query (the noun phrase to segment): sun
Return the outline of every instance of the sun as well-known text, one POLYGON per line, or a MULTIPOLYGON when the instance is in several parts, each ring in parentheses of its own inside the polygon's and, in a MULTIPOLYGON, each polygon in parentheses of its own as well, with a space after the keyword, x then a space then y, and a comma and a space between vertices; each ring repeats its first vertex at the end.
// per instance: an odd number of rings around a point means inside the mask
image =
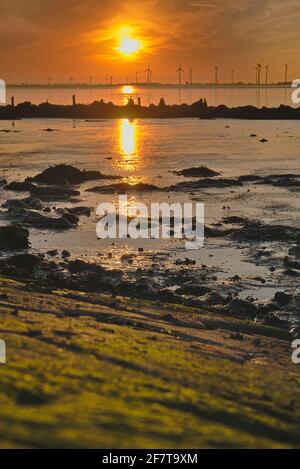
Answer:
POLYGON ((119 52, 124 56, 129 57, 137 53, 141 48, 141 41, 137 39, 136 39, 129 36, 121 38, 119 48, 119 52))

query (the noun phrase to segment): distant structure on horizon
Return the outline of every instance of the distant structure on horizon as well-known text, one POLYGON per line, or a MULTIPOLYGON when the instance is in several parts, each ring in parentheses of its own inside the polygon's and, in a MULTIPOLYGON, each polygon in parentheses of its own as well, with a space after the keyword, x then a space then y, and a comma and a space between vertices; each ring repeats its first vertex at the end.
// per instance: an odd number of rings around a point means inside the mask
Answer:
POLYGON ((146 74, 147 72, 147 81, 149 87, 151 85, 152 71, 150 65, 151 64, 148 64, 148 68, 145 71, 146 74))
POLYGON ((265 84, 268 85, 269 74, 269 70, 270 64, 266 64, 268 65, 265 65, 265 74, 266 72, 265 79, 265 84))
POLYGON ((11 77, 8 78, 7 85, 9 88, 16 87, 44 87, 53 88, 58 87, 83 88, 87 87, 92 88, 114 86, 135 85, 153 87, 170 87, 174 86, 201 87, 217 86, 222 87, 230 86, 247 87, 255 86, 259 87, 266 86, 288 86, 292 83, 289 80, 289 70, 292 63, 281 63, 284 70, 284 76, 282 80, 274 80, 270 81, 270 63, 257 62, 253 68, 255 71, 255 80, 253 76, 253 81, 238 81, 236 77, 236 70, 234 67, 224 70, 229 80, 220 82, 220 65, 212 65, 214 72, 214 76, 212 80, 209 77, 201 80, 195 80, 193 67, 191 64, 184 72, 181 62, 176 72, 178 77, 176 81, 165 82, 153 81, 153 72, 150 63, 144 72, 147 75, 145 80, 141 79, 141 71, 136 70, 133 76, 113 77, 113 75, 108 75, 102 80, 91 75, 87 76, 83 81, 75 80, 73 76, 69 76, 65 81, 57 81, 49 76, 42 82, 34 82, 27 77, 22 82, 13 82, 11 77))
POLYGON ((283 65, 285 68, 285 79, 284 83, 288 83, 288 70, 291 65, 291 63, 287 63, 289 64, 283 64, 283 65))
POLYGON ((257 72, 257 85, 261 85, 261 79, 262 67, 262 63, 258 63, 256 64, 257 72))
POLYGON ((177 68, 178 78, 178 83, 180 89, 181 87, 181 83, 182 85, 181 78, 181 74, 185 72, 184 71, 182 68, 181 63, 178 69, 177 68))
POLYGON ((215 66, 213 66, 215 70, 215 85, 218 85, 218 73, 220 66, 213 65, 215 66))
POLYGON ((192 85, 193 85, 193 70, 191 66, 190 66, 188 74, 187 84, 192 85))

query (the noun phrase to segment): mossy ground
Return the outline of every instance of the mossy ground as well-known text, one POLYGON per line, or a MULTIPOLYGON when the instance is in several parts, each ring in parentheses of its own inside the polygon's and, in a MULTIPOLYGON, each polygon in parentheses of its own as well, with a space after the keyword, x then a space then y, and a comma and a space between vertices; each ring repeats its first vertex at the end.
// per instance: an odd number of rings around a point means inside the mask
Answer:
POLYGON ((291 363, 291 340, 286 332, 245 321, 178 306, 75 292, 59 291, 49 294, 34 292, 25 284, 5 279, 0 279, 0 339, 5 339, 7 346, 7 365, 0 365, 0 448, 133 448, 274 447, 298 447, 300 439, 300 367, 291 363), (239 330, 243 337, 231 337, 239 330))

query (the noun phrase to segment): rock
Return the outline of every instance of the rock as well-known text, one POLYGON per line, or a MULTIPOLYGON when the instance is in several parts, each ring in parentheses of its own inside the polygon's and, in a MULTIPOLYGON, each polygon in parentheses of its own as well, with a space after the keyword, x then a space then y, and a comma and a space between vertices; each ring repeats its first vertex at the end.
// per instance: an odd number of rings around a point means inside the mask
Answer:
POLYGON ((263 284, 267 283, 265 282, 267 281, 263 278, 259 276, 255 276, 253 279, 256 281, 261 282, 263 284))
POLYGON ((157 294, 157 288, 155 288, 151 281, 147 277, 143 277, 137 281, 134 288, 135 296, 137 297, 153 299, 157 294))
POLYGON ((241 279, 242 278, 238 275, 235 275, 229 279, 235 282, 239 282, 241 279))
POLYGON ((289 249, 289 255, 293 256, 298 257, 300 258, 300 245, 296 246, 295 246, 289 249))
POLYGON ((242 227, 229 233, 230 237, 236 240, 243 241, 255 241, 259 242, 278 241, 290 242, 300 240, 300 229, 298 228, 280 225, 271 225, 265 224, 257 219, 253 221, 249 221, 242 227))
POLYGON ((196 181, 181 182, 175 185, 169 187, 167 190, 172 191, 187 191, 185 190, 191 191, 200 189, 211 188, 223 188, 235 186, 242 186, 242 183, 236 179, 220 178, 214 179, 209 178, 205 179, 200 179, 196 181))
POLYGON ((76 226, 79 222, 79 218, 75 215, 66 212, 66 213, 63 214, 62 218, 66 220, 72 225, 76 226))
POLYGON ((288 269, 284 271, 283 274, 284 275, 291 277, 300 277, 300 272, 298 272, 292 269, 288 269))
MULTIPOLYGON (((109 271, 98 265, 94 264, 88 264, 81 261, 80 271, 76 274, 73 274, 69 282, 72 288, 78 288, 87 291, 105 291, 121 293, 128 296, 129 294, 131 285, 126 282, 121 283, 122 273, 123 272, 115 270, 109 271), (117 291, 116 286, 118 286, 117 291)), ((74 264, 71 266, 69 261, 69 268, 75 268, 74 264)), ((79 265, 77 263, 77 270, 79 269, 79 265)))
POLYGON ((263 178, 259 176, 253 175, 243 175, 239 177, 238 176, 238 181, 243 182, 256 182, 262 180, 263 178))
POLYGON ((29 231, 21 226, 17 224, 14 224, 6 226, 0 227, 0 250, 7 251, 12 251, 25 250, 29 248, 29 231))
POLYGON ((176 174, 180 176, 189 177, 200 177, 198 178, 214 177, 220 175, 220 173, 210 169, 205 166, 202 166, 197 168, 195 167, 190 168, 179 171, 174 171, 174 174, 176 174))
MULTIPOLYGON (((27 226, 35 228, 43 229, 58 230, 67 230, 75 227, 79 219, 74 220, 70 220, 63 216, 59 218, 48 217, 37 212, 33 211, 28 211, 23 214, 22 219, 22 223, 27 226)), ((70 217, 74 217, 71 214, 70 217)))
POLYGON ((230 216, 222 219, 222 223, 227 224, 243 224, 247 223, 248 220, 245 218, 237 216, 230 216))
POLYGON ((51 250, 47 251, 47 252, 46 254, 52 257, 54 257, 58 255, 58 251, 55 249, 51 250))
POLYGON ((212 291, 205 295, 201 300, 205 306, 214 306, 221 305, 223 306, 227 304, 229 300, 218 293, 214 291, 212 291))
POLYGON ((76 207, 70 207, 63 209, 65 212, 78 216, 85 216, 90 217, 91 213, 91 209, 88 207, 82 206, 78 206, 76 207))
POLYGON ((68 264, 68 268, 71 273, 74 274, 80 273, 85 271, 89 270, 90 266, 90 265, 81 260, 77 260, 73 261, 70 261, 68 264))
POLYGON ((52 132, 59 131, 59 129, 45 128, 46 129, 42 129, 42 131, 47 132, 52 132))
POLYGON ((246 316, 254 319, 257 314, 257 307, 251 302, 237 298, 235 298, 229 302, 225 309, 230 314, 236 315, 242 317, 246 316))
POLYGON ((300 268, 300 262, 296 261, 295 261, 291 259, 287 256, 284 259, 284 266, 288 268, 295 269, 299 270, 300 268))
POLYGON ((81 170, 70 165, 60 164, 61 165, 52 166, 48 168, 41 173, 31 178, 27 178, 26 181, 31 182, 47 184, 54 185, 73 185, 80 184, 84 182, 95 180, 106 179, 120 179, 120 176, 104 175, 98 171, 91 171, 81 170))
POLYGON ((72 255, 71 254, 69 251, 65 250, 63 250, 62 253, 62 258, 68 258, 72 255))
POLYGON ((14 212, 21 212, 27 209, 28 209, 28 205, 22 200, 18 199, 9 199, 4 203, 2 205, 3 208, 7 208, 9 212, 13 213, 14 212))
MULTIPOLYGON (((162 289, 155 293, 155 296, 158 301, 173 303, 180 303, 180 297, 171 291, 167 289, 162 289)), ((149 299, 153 299, 153 293, 152 296, 150 294, 149 299)))
POLYGON ((37 210, 43 210, 43 206, 41 202, 38 198, 34 197, 29 197, 22 200, 22 201, 32 209, 37 210))
POLYGON ((259 183, 260 184, 272 185, 276 187, 292 188, 296 189, 300 187, 300 175, 294 174, 282 174, 278 175, 270 175, 263 177, 259 183))
POLYGON ((60 201, 69 200, 73 197, 79 196, 80 192, 76 190, 67 187, 55 186, 41 186, 31 185, 30 194, 34 197, 36 197, 43 201, 55 201, 62 200, 60 201))
POLYGON ((39 256, 34 255, 30 254, 20 254, 10 258, 7 260, 7 264, 14 267, 19 270, 23 273, 25 274, 27 273, 32 274, 34 271, 35 267, 39 264, 41 260, 39 256))
POLYGON ((196 261, 194 260, 192 260, 188 258, 187 258, 183 260, 182 259, 178 259, 175 261, 175 265, 180 266, 191 266, 196 265, 196 261))
POLYGON ((8 184, 5 188, 7 190, 19 192, 23 192, 24 191, 28 192, 32 189, 33 185, 31 183, 27 182, 19 182, 15 181, 17 182, 12 182, 8 184))
POLYGON ((87 188, 87 192, 106 193, 116 193, 125 194, 131 192, 149 192, 158 191, 163 190, 153 185, 146 184, 142 183, 138 183, 134 185, 132 184, 127 183, 123 183, 104 186, 99 186, 88 189, 87 188))
POLYGON ((289 304, 293 297, 292 295, 287 294, 283 292, 276 292, 276 293, 273 300, 276 303, 280 306, 285 306, 289 304))
POLYGON ((211 290, 209 287, 205 286, 192 282, 186 282, 181 288, 177 290, 177 293, 183 295, 190 295, 200 297, 210 292, 211 290))
POLYGON ((21 212, 23 211, 32 209, 37 210, 42 210, 43 208, 41 201, 39 199, 31 197, 27 197, 29 198, 21 199, 8 199, 1 207, 8 208, 9 212, 13 213, 16 212, 21 212))
POLYGON ((288 321, 281 319, 277 317, 273 314, 272 314, 263 319, 263 323, 268 326, 278 328, 282 328, 288 330, 289 330, 290 326, 290 324, 288 321))

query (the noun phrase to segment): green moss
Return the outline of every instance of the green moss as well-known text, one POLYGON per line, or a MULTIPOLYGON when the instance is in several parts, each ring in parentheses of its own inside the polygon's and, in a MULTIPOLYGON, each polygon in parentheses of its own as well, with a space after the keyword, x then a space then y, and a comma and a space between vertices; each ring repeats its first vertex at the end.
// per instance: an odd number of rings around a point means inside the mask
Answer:
POLYGON ((8 295, 8 299, 0 305, 0 338, 6 339, 8 364, 0 367, 0 415, 1 447, 112 447, 172 447, 176 448, 227 447, 299 447, 299 371, 290 361, 289 342, 284 340, 280 331, 236 319, 220 317, 188 308, 122 299, 113 304, 110 298, 99 295, 86 296, 68 292, 59 292, 49 296, 27 291, 22 284, 3 279, 0 291, 8 295), (238 341, 230 339, 230 332, 243 329, 244 340, 238 341), (252 345, 258 337, 261 341, 261 346, 252 345), (172 317, 165 318, 165 312, 171 313, 172 317), (18 308, 18 316, 13 312, 18 308))

